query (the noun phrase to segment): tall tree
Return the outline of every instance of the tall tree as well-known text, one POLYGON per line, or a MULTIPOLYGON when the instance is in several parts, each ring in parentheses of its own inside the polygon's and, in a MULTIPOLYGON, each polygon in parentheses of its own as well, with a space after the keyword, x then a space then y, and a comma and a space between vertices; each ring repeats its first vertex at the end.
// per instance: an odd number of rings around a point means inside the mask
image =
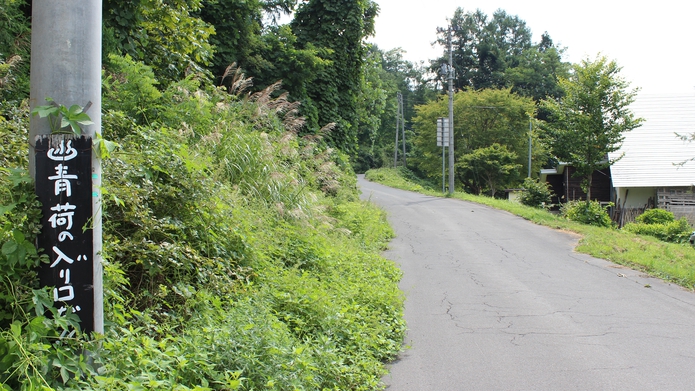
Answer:
POLYGON ((525 49, 517 59, 517 65, 506 70, 505 75, 507 85, 512 86, 512 91, 524 96, 532 97, 536 102, 546 98, 558 98, 562 96, 562 90, 558 84, 559 78, 569 76, 570 64, 561 60, 565 49, 556 47, 547 32, 542 35, 541 42, 529 48, 525 49))
MULTIPOLYGON (((459 7, 450 21, 450 26, 438 29, 438 43, 448 50, 447 29, 452 29, 452 42, 455 70, 456 68, 455 88, 459 89, 470 87, 475 89, 494 88, 503 88, 507 87, 504 73, 507 68, 516 67, 519 63, 519 58, 524 51, 532 46, 532 34, 526 23, 517 16, 508 15, 504 10, 496 10, 491 19, 481 10, 464 13, 463 9, 459 7)), ((446 54, 433 63, 432 71, 440 70, 441 64, 449 62, 446 54)))
POLYGON ((374 32, 374 20, 378 12, 378 5, 371 0, 310 0, 300 4, 291 23, 292 30, 296 36, 299 49, 305 49, 310 45, 331 50, 327 58, 333 64, 319 71, 316 80, 307 87, 307 93, 318 109, 318 124, 309 124, 322 126, 329 123, 336 123, 336 127, 329 136, 330 143, 348 153, 354 154, 357 148, 358 119, 357 102, 362 76, 365 47, 363 40, 374 32))
POLYGON ((359 123, 358 141, 359 145, 358 155, 352 164, 356 171, 361 172, 371 168, 381 167, 386 164, 392 164, 396 123, 397 103, 397 93, 401 91, 404 107, 405 127, 408 134, 406 140, 409 151, 411 142, 410 134, 412 118, 415 114, 414 106, 426 103, 436 98, 437 94, 435 89, 426 79, 426 68, 420 64, 415 64, 403 58, 404 51, 400 48, 393 49, 385 52, 381 50, 375 45, 370 45, 365 62, 364 80, 368 83, 363 84, 359 101, 361 119, 359 123), (383 106, 377 103, 383 99, 383 106), (373 116, 380 112, 378 119, 373 116), (375 87, 379 91, 372 91, 375 87))
MULTIPOLYGON (((452 29, 452 46, 455 72, 454 87, 458 89, 471 88, 477 90, 488 88, 498 89, 511 87, 513 92, 532 97, 537 101, 548 96, 556 97, 558 92, 557 83, 558 78, 567 75, 568 65, 562 61, 563 49, 557 48, 546 31, 539 43, 533 43, 531 30, 523 20, 502 10, 495 11, 491 18, 479 9, 474 12, 466 12, 458 7, 446 28, 438 28, 438 43, 448 51, 448 30, 452 29)), ((438 72, 442 65, 448 63, 448 53, 431 62, 430 69, 442 84, 446 83, 445 76, 438 72)))
MULTIPOLYGON (((277 26, 277 18, 284 14, 289 14, 293 11, 297 0, 203 0, 198 14, 202 20, 214 27, 216 33, 210 37, 210 42, 214 48, 215 54, 211 63, 211 70, 215 76, 220 77, 228 66, 233 63, 247 71, 255 77, 260 76, 250 71, 254 64, 264 57, 259 53, 265 48, 264 36, 269 35, 273 37, 278 34, 277 26)), ((280 31, 283 38, 288 36, 285 31, 280 31)), ((274 83, 277 79, 270 82, 274 83)))
POLYGON ((564 94, 561 98, 544 100, 541 106, 550 113, 545 131, 552 151, 557 158, 576 167, 576 176, 582 177, 582 188, 587 194, 587 202, 591 199, 591 188, 592 172, 606 168, 616 162, 608 160, 608 153, 618 150, 624 139, 624 133, 640 126, 644 119, 635 117, 628 107, 634 100, 638 89, 629 89, 630 83, 619 75, 621 69, 615 61, 610 61, 604 56, 599 56, 594 60, 585 59, 574 65, 570 77, 559 82, 564 94))
POLYGON ((223 74, 227 66, 233 63, 244 69, 248 69, 248 60, 261 34, 262 28, 263 9, 261 0, 236 1, 222 0, 203 0, 199 15, 202 20, 214 27, 215 33, 209 40, 215 51, 211 66, 212 71, 218 81, 223 74))
MULTIPOLYGON (((457 162, 462 162, 464 156, 472 154, 481 149, 489 148, 497 143, 505 149, 481 151, 475 156, 470 156, 477 158, 491 155, 508 157, 507 151, 515 155, 513 163, 521 173, 528 171, 528 161, 529 120, 535 113, 535 103, 531 98, 519 96, 508 89, 467 90, 456 92, 454 100, 454 141, 457 162)), ((417 115, 414 119, 414 150, 411 160, 417 169, 428 177, 441 179, 441 148, 436 146, 436 117, 447 117, 447 99, 439 99, 428 104, 417 107, 417 115)), ((456 171, 456 180, 469 191, 479 192, 484 182, 474 176, 479 174, 474 170, 461 169, 456 171)), ((533 169, 540 168, 540 164, 547 156, 546 151, 541 147, 536 134, 531 134, 533 141, 533 169)), ((500 165, 509 166, 506 162, 499 161, 500 165)), ((510 175, 511 180, 522 175, 510 175)))
POLYGON ((366 54, 357 108, 358 116, 358 152, 353 167, 359 172, 363 172, 375 165, 376 151, 378 147, 379 133, 386 109, 394 106, 388 104, 388 99, 393 88, 393 84, 383 79, 384 73, 382 66, 382 52, 375 47, 370 47, 366 54))
POLYGON ((494 197, 498 189, 512 183, 520 177, 520 172, 521 164, 516 162, 518 157, 516 153, 512 152, 508 148, 497 143, 493 143, 491 146, 479 148, 462 156, 461 160, 455 164, 459 172, 459 176, 465 180, 465 185, 477 194, 481 194, 486 191, 492 197, 494 197))

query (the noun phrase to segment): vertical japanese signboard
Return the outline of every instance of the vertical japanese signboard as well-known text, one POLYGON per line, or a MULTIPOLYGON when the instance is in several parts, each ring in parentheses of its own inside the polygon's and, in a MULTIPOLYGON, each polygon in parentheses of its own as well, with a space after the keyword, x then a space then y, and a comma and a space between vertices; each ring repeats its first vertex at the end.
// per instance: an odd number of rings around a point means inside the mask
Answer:
POLYGON ((92 141, 89 137, 61 134, 37 136, 35 141, 36 183, 36 193, 42 205, 42 231, 38 239, 38 246, 50 257, 50 262, 42 265, 39 274, 41 285, 54 287, 53 292, 54 305, 62 316, 69 311, 79 316, 82 331, 89 332, 94 331, 94 303, 93 258, 92 205, 92 141))
POLYGON ((437 120, 437 146, 442 147, 449 147, 449 119, 447 118, 439 117, 437 120))

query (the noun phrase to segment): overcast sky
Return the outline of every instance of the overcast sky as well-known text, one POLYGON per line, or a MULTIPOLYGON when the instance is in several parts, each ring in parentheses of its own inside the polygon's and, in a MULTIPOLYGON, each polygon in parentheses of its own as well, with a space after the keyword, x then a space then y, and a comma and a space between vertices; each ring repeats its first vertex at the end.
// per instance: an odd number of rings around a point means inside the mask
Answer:
POLYGON ((459 5, 466 11, 480 9, 490 16, 496 9, 501 9, 524 20, 533 33, 534 42, 539 41, 542 33, 547 31, 555 43, 567 48, 565 61, 577 62, 586 57, 595 58, 599 52, 623 67, 622 76, 631 82, 632 87, 641 87, 643 94, 682 93, 695 93, 695 0, 681 1, 666 0, 645 2, 617 0, 588 0, 571 2, 542 0, 419 0, 376 0, 381 10, 376 22, 376 36, 368 40, 385 50, 401 47, 406 51, 405 59, 415 62, 422 60, 427 62, 443 53, 443 48, 430 45, 436 38, 436 28, 447 26, 447 18, 451 18, 459 5))

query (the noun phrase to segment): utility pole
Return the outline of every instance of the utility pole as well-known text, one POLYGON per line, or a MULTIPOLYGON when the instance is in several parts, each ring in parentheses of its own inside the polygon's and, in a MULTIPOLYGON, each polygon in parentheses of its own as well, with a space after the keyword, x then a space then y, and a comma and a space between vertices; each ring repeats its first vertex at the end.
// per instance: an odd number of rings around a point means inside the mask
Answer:
POLYGON ((454 132, 453 109, 453 86, 454 72, 453 63, 452 40, 452 27, 450 26, 448 30, 449 57, 448 84, 449 102, 448 100, 449 108, 449 193, 454 194, 454 166, 455 162, 454 155, 454 132))
POLYGON ((101 66, 102 0, 32 0, 32 11, 30 94, 30 109, 51 104, 67 107, 81 106, 94 124, 82 127, 82 135, 56 133, 50 122, 58 118, 32 116, 30 120, 29 149, 30 174, 35 178, 37 198, 43 203, 42 229, 38 239, 39 245, 49 257, 49 263, 41 266, 39 277, 42 286, 54 286, 53 294, 54 304, 60 316, 70 311, 79 317, 82 331, 103 333, 103 295, 101 253, 102 244, 101 205, 101 162, 93 152, 93 142, 101 126, 101 66), (45 98, 53 98, 52 103, 45 98))
POLYGON ((398 92, 397 97, 399 104, 398 111, 397 109, 395 136, 394 160, 394 169, 397 168, 398 156, 398 143, 399 139, 400 123, 399 124, 400 118, 400 98, 401 94, 402 93, 398 92))
POLYGON ((528 178, 531 178, 531 174, 532 168, 531 169, 532 159, 532 120, 530 117, 529 122, 529 135, 528 156, 528 178))
POLYGON ((402 93, 398 92, 399 114, 401 119, 402 141, 403 164, 404 168, 408 167, 407 166, 406 161, 406 151, 405 128, 404 105, 402 93))
POLYGON ((406 153, 405 130, 405 122, 403 104, 403 98, 401 92, 398 92, 397 95, 398 109, 397 107, 396 126, 395 146, 394 151, 394 168, 397 168, 398 159, 399 137, 399 132, 403 133, 402 134, 402 142, 403 166, 406 167, 406 153))

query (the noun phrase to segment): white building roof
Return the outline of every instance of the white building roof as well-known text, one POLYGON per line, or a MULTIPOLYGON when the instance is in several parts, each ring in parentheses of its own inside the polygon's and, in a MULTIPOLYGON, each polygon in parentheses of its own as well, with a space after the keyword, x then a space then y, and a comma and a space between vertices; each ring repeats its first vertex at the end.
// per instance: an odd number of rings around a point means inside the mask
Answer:
POLYGON ((695 142, 682 141, 677 135, 695 136, 695 91, 693 94, 667 95, 640 95, 630 107, 635 116, 645 118, 642 126, 626 133, 621 149, 609 155, 611 161, 624 153, 624 157, 611 166, 613 186, 618 188, 635 187, 663 187, 690 186, 695 184, 695 161, 688 161, 695 158, 695 142))

